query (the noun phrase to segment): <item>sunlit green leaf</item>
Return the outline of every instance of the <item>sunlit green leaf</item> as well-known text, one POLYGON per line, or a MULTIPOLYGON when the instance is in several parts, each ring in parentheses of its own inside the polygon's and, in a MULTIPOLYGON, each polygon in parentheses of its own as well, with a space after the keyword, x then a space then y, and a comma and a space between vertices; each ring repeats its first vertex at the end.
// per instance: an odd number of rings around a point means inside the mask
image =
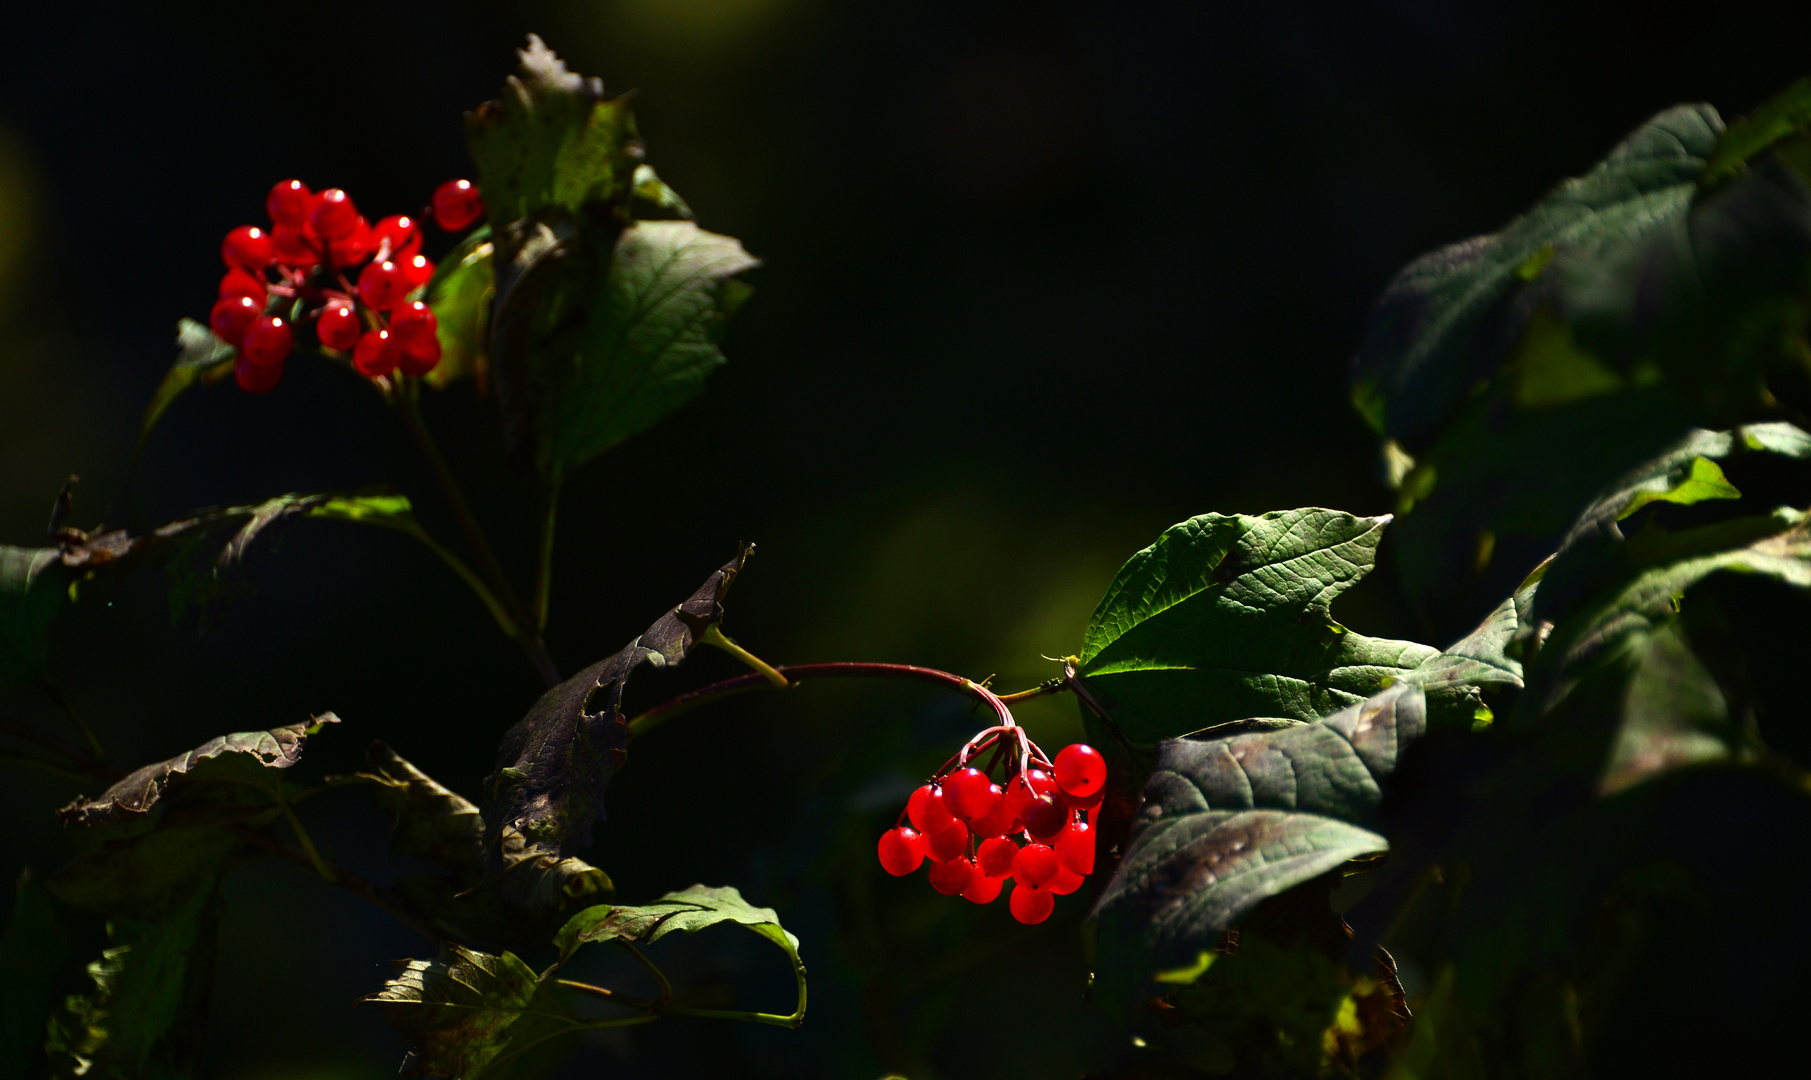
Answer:
POLYGON ((781 927, 775 910, 749 905, 735 888, 696 886, 667 894, 651 904, 638 906, 598 905, 580 912, 569 920, 553 940, 564 960, 585 943, 615 940, 655 942, 673 931, 692 933, 726 921, 746 926, 781 945, 795 959, 799 940, 781 927))
POLYGON ((1811 77, 1795 83, 1756 109, 1753 114, 1732 124, 1723 132, 1703 170, 1700 181, 1707 188, 1732 177, 1746 164, 1782 140, 1811 128, 1811 77))
POLYGON ((441 361, 424 379, 430 384, 440 389, 462 378, 471 377, 482 391, 488 385, 489 367, 488 347, 490 306, 495 293, 495 277, 492 261, 494 249, 488 224, 475 230, 440 263, 423 296, 438 318, 438 337, 442 347, 441 361))
POLYGON ((403 1076, 430 1075, 456 1080, 495 1079, 508 1074, 525 1053, 579 1029, 579 1023, 534 972, 511 952, 496 956, 448 944, 435 960, 398 961, 397 975, 378 992, 359 1000, 381 1010, 387 1022, 414 1046, 402 1067, 403 1076))

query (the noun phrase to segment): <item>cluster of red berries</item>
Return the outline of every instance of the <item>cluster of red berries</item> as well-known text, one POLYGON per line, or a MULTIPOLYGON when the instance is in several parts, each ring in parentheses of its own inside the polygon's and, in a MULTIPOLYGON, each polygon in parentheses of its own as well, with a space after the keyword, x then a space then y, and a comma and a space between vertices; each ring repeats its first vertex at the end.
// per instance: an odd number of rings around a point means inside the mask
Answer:
MULTIPOLYGON (((400 369, 408 375, 424 375, 438 364, 441 353, 436 315, 414 295, 432 276, 435 265, 421 253, 420 225, 408 215, 390 215, 371 226, 345 191, 335 188, 315 193, 298 179, 279 182, 266 197, 271 229, 245 224, 228 232, 220 251, 227 268, 209 321, 214 334, 240 351, 234 370, 236 383, 247 392, 264 393, 276 388, 295 341, 294 319, 306 320, 324 351, 349 354, 354 369, 373 379, 400 369)), ((451 233, 466 230, 485 214, 479 190, 467 180, 451 180, 434 191, 431 210, 437 225, 451 233)))
POLYGON ((928 859, 930 884, 939 892, 987 905, 999 897, 1008 879, 1014 882, 1008 906, 1015 920, 1029 925, 1049 918, 1057 896, 1075 892, 1094 868, 1094 831, 1088 816, 1104 799, 1108 768, 1098 751, 1085 744, 1070 744, 1051 761, 1016 726, 1010 724, 985 730, 927 784, 914 790, 898 824, 881 836, 877 849, 883 869, 895 876, 909 875, 928 859), (970 765, 970 759, 992 746, 996 751, 986 770, 970 765), (989 774, 1004 758, 1004 771, 998 783, 989 774))

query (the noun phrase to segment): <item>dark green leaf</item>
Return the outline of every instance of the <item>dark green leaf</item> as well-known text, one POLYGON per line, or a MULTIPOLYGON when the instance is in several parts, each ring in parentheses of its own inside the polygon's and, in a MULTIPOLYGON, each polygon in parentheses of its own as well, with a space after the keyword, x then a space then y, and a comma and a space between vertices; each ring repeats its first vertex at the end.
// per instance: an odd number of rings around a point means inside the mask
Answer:
MULTIPOLYGON (((1328 612, 1332 600, 1369 572, 1387 517, 1371 518, 1312 508, 1253 517, 1206 514, 1174 526, 1121 568, 1087 627, 1079 674, 1134 744, 1148 745, 1211 725, 1256 715, 1311 720, 1366 698, 1437 655, 1436 649, 1410 642, 1368 638, 1339 625, 1328 612)), ((1447 687, 1440 692, 1457 703, 1462 691, 1447 687)))
POLYGON ((415 1047, 401 1069, 404 1076, 431 1075, 456 1080, 503 1077, 522 1054, 581 1027, 556 996, 552 987, 512 953, 495 956, 448 944, 435 960, 398 961, 397 975, 378 992, 360 1000, 381 1010, 390 1026, 400 1032, 415 1047))
POLYGON ((501 740, 495 771, 486 779, 486 869, 510 905, 535 917, 557 912, 609 888, 608 879, 574 857, 589 844, 592 823, 604 816, 604 793, 627 754, 628 730, 620 707, 627 678, 643 663, 662 668, 682 663, 702 633, 723 618, 721 601, 740 571, 750 549, 744 548, 694 593, 621 650, 547 692, 501 740))
POLYGON ((0 940, 0 1002, 0 1076, 25 1077, 39 1073, 46 1025, 54 1002, 54 985, 69 948, 69 933, 52 908, 49 895, 28 868, 20 873, 15 892, 15 901, 0 940))
POLYGON ((1425 699, 1420 687, 1401 684, 1317 722, 1279 730, 1217 738, 1187 738, 1161 742, 1122 860, 1093 911, 1101 926, 1097 967, 1119 969, 1118 981, 1136 980, 1154 968, 1184 963, 1217 943, 1220 933, 1259 901, 1333 870, 1350 859, 1387 850, 1377 817, 1381 779, 1393 770, 1403 747, 1421 735, 1426 726, 1425 699))
POLYGON ((319 732, 323 726, 340 722, 333 713, 324 713, 309 720, 265 731, 241 732, 214 738, 195 749, 134 771, 95 799, 80 798, 57 812, 65 824, 92 825, 144 816, 168 790, 211 784, 267 789, 281 779, 264 775, 266 770, 284 770, 299 762, 309 737, 319 732))
POLYGON ((200 382, 217 382, 230 375, 237 350, 213 334, 209 328, 193 320, 186 318, 179 320, 176 343, 179 349, 178 358, 155 391, 142 419, 136 448, 141 451, 151 432, 175 399, 200 382))
POLYGON ((239 805, 197 807, 166 816, 154 826, 144 822, 140 836, 116 827, 113 831, 130 834, 102 839, 94 851, 73 858, 47 880, 46 887, 58 900, 88 910, 146 921, 161 921, 172 917, 192 898, 199 883, 213 881, 241 851, 243 844, 230 829, 233 825, 262 826, 277 816, 277 809, 239 805))
POLYGON ((426 775, 382 742, 373 742, 367 755, 366 769, 355 777, 375 786, 374 801, 397 822, 390 849, 392 855, 412 856, 437 862, 465 884, 473 884, 482 876, 484 852, 484 826, 478 807, 426 775))
POLYGON ((798 938, 781 928, 776 911, 748 904, 735 888, 695 886, 667 894, 651 904, 633 907, 601 905, 585 909, 571 918, 553 939, 564 963, 582 944, 613 940, 653 943, 674 931, 692 933, 726 921, 746 926, 779 944, 797 962, 798 938))
POLYGON ((48 658, 47 633, 49 625, 63 603, 72 576, 66 573, 62 553, 56 548, 22 548, 0 545, 0 686, 35 681, 43 676, 48 658))
POLYGON ((1469 635, 1421 664, 1403 678, 1430 690, 1457 685, 1469 685, 1483 688, 1518 687, 1523 686, 1523 666, 1511 649, 1526 622, 1533 598, 1546 570, 1544 564, 1525 580, 1514 595, 1506 599, 1469 635))
POLYGON ((1811 78, 1800 80, 1758 108, 1753 115, 1736 122, 1723 132, 1701 174, 1700 183, 1708 188, 1737 174, 1742 167, 1782 140, 1811 128, 1811 78))

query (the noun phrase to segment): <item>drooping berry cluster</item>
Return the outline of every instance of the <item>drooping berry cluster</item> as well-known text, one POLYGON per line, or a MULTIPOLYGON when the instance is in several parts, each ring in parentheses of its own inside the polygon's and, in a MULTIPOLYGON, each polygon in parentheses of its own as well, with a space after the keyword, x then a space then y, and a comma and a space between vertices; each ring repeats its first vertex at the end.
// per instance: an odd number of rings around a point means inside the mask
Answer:
MULTIPOLYGON (((434 263, 421 253, 420 223, 407 215, 390 215, 371 225, 344 190, 334 188, 316 193, 294 178, 274 185, 266 200, 271 229, 246 224, 229 231, 220 250, 226 268, 209 321, 215 335, 238 349, 234 380, 247 392, 264 394, 277 386, 300 329, 310 330, 325 354, 348 360, 358 372, 374 380, 398 370, 417 377, 434 369, 441 356, 437 318, 418 293, 434 273, 434 263)), ((484 215, 483 202, 476 187, 464 179, 442 183, 431 199, 435 222, 449 233, 466 230, 484 215)))
POLYGON ((1077 891, 1094 868, 1094 830, 1089 817, 1104 799, 1108 769, 1099 752, 1084 743, 1067 746, 1052 761, 1011 722, 981 732, 929 782, 914 791, 897 825, 881 836, 877 849, 883 869, 895 876, 909 875, 928 859, 930 884, 939 892, 987 905, 999 897, 1009 879, 1014 883, 1007 906, 1020 923, 1037 924, 1050 917, 1056 897, 1077 891), (985 769, 970 763, 991 748, 994 752, 985 769))

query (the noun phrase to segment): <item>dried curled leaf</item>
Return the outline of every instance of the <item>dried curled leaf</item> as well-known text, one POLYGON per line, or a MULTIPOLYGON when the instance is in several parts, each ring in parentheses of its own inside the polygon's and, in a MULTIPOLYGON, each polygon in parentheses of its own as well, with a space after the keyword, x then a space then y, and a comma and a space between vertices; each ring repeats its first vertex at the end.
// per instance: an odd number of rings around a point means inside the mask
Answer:
POLYGON ((512 953, 492 955, 448 944, 436 959, 397 961, 397 975, 378 992, 359 1000, 382 1011, 388 1024, 406 1037, 414 1048, 402 1064, 402 1076, 432 1075, 453 1080, 474 1080, 496 1076, 527 1051, 579 1028, 579 1023, 554 995, 552 987, 512 953))
POLYGON ((574 857, 589 844, 592 823, 604 817, 604 793, 627 754, 628 732, 620 705, 627 679, 643 663, 662 668, 682 663, 704 631, 723 618, 722 601, 753 547, 744 546, 733 560, 713 573, 690 598, 667 613, 623 649, 547 692, 501 740, 495 771, 486 779, 486 875, 497 881, 506 902, 536 917, 550 913, 599 890, 592 875, 603 876, 574 857))
POLYGON ((134 771, 94 799, 80 798, 57 812, 64 825, 80 824, 86 826, 141 817, 163 798, 170 787, 204 782, 243 783, 248 773, 266 769, 286 769, 299 762, 309 737, 319 732, 325 725, 339 723, 338 717, 329 711, 306 721, 264 731, 239 732, 217 737, 190 751, 134 771))
POLYGON ((477 806, 428 776, 381 741, 373 741, 367 753, 366 769, 353 777, 375 786, 373 801, 395 820, 396 826, 389 853, 429 859, 448 869, 461 881, 469 884, 481 877, 484 847, 484 825, 477 806))

